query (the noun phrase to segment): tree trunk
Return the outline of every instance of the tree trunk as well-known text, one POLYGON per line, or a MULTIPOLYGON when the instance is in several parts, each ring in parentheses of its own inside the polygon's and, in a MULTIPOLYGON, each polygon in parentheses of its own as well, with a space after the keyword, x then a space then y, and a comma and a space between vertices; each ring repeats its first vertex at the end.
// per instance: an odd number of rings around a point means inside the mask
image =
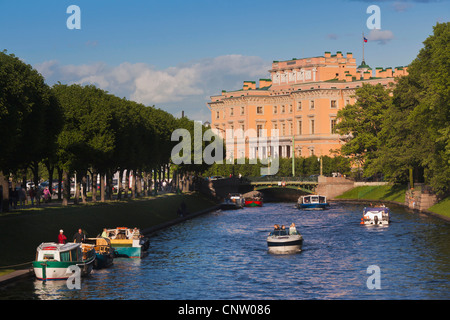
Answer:
POLYGON ((69 202, 70 198, 70 182, 69 173, 65 170, 63 170, 63 180, 64 184, 63 189, 63 200, 62 204, 63 206, 67 206, 69 202))
POLYGON ((136 174, 134 168, 132 171, 132 175, 131 192, 131 198, 134 199, 135 199, 136 195, 136 174))
POLYGON ((62 198, 62 188, 63 174, 63 170, 59 168, 57 168, 58 176, 58 200, 61 200, 62 198))
POLYGON ((101 202, 105 202, 105 175, 106 174, 102 173, 100 175, 100 188, 101 198, 101 202))
POLYGON ((81 195, 82 199, 82 203, 85 204, 87 203, 87 176, 86 178, 87 173, 84 173, 82 176, 81 181, 82 191, 81 195))
POLYGON ((128 198, 129 188, 129 171, 127 168, 126 172, 126 176, 124 177, 126 177, 125 181, 126 179, 126 184, 124 190, 124 198, 126 199, 128 198))
POLYGON ((93 169, 91 176, 92 196, 92 202, 97 202, 97 178, 98 174, 96 170, 93 169))
POLYGON ((75 182, 74 199, 74 204, 77 205, 79 204, 80 190, 80 184, 81 178, 80 180, 80 175, 78 172, 75 176, 74 182, 75 182))
POLYGON ((122 188, 123 188, 122 184, 124 169, 120 169, 119 173, 118 184, 118 190, 117 199, 120 200, 121 200, 122 196, 122 188))
POLYGON ((8 177, 4 176, 2 171, 1 173, 0 171, 0 184, 2 187, 1 202, 0 204, 1 212, 9 212, 9 182, 8 177))
POLYGON ((106 175, 106 195, 108 200, 112 200, 112 175, 110 170, 108 168, 106 175))

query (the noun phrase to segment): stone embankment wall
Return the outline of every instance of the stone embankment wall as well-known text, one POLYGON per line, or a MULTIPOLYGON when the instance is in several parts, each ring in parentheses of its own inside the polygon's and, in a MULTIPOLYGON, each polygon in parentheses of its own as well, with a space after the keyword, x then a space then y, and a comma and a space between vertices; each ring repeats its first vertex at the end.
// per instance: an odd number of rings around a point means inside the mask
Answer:
POLYGON ((316 193, 321 195, 325 195, 328 199, 332 199, 337 196, 338 196, 347 191, 355 187, 355 182, 347 179, 343 177, 331 177, 319 176, 318 179, 319 184, 316 189, 316 193))
POLYGON ((426 210, 438 202, 437 196, 429 191, 426 187, 422 185, 418 185, 418 188, 412 188, 406 192, 405 201, 405 205, 411 209, 422 210, 426 210))

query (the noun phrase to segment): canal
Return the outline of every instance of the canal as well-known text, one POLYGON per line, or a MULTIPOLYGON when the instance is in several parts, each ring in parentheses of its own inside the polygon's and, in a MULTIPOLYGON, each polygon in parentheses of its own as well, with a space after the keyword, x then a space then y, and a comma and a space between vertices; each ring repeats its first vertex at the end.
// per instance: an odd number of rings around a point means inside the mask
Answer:
POLYGON ((216 211, 182 223, 160 232, 152 237, 148 255, 140 260, 117 258, 111 268, 95 271, 81 282, 81 289, 68 289, 64 281, 43 283, 32 279, 22 281, 0 292, 0 299, 112 299, 135 300, 149 299, 156 300, 259 300, 336 299, 450 299, 450 224, 433 217, 410 212, 399 206, 391 206, 391 224, 385 227, 371 227, 360 225, 363 205, 333 203, 328 211, 302 211, 295 208, 293 203, 267 203, 261 208, 249 208, 233 211, 216 211), (293 221, 304 238, 303 251, 297 254, 279 255, 267 253, 266 237, 275 223, 289 226, 293 221), (370 289, 367 282, 373 284, 373 275, 379 278, 379 287, 370 289), (369 266, 376 266, 380 273, 373 274, 369 266))

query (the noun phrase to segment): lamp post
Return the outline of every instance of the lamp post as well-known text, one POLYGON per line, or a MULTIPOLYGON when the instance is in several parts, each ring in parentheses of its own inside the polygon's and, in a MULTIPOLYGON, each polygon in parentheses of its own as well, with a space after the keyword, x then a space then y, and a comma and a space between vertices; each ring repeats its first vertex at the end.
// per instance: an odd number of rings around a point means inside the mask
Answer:
POLYGON ((295 137, 293 134, 292 139, 292 176, 295 177, 295 137))

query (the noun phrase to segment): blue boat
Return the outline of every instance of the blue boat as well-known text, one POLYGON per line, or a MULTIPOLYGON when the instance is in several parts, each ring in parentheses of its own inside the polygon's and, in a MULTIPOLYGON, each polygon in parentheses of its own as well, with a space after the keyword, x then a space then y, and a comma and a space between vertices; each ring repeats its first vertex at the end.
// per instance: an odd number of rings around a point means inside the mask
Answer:
POLYGON ((82 242, 93 245, 95 250, 96 255, 96 259, 94 262, 94 269, 106 268, 112 265, 116 254, 114 248, 112 248, 110 240, 107 238, 98 237, 100 238, 87 238, 82 242))
POLYGON ((112 246, 116 253, 116 257, 137 258, 142 258, 145 254, 149 246, 149 239, 142 236, 137 228, 132 229, 124 227, 120 227, 113 229, 107 229, 107 237, 110 241, 112 246))
POLYGON ((326 196, 318 195, 308 195, 304 196, 301 196, 298 200, 297 204, 297 208, 305 210, 322 210, 326 209, 329 205, 327 202, 326 196))

